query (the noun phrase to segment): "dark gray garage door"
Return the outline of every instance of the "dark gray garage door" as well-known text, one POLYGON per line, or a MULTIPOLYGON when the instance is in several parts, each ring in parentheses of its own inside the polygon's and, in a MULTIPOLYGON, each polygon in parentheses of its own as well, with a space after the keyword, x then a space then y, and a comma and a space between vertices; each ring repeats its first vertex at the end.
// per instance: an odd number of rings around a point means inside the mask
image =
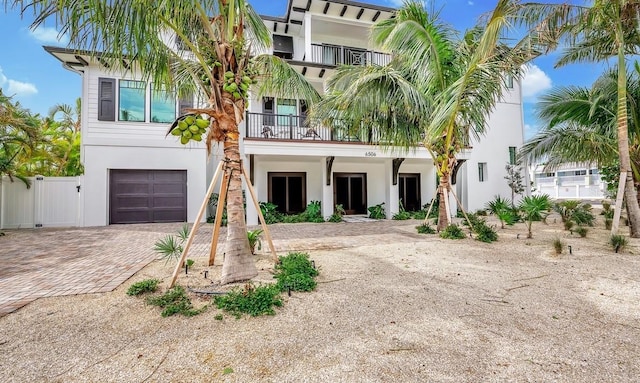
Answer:
POLYGON ((186 188, 187 180, 187 171, 175 170, 110 170, 110 224, 135 223, 171 222, 186 222, 187 216, 186 188))

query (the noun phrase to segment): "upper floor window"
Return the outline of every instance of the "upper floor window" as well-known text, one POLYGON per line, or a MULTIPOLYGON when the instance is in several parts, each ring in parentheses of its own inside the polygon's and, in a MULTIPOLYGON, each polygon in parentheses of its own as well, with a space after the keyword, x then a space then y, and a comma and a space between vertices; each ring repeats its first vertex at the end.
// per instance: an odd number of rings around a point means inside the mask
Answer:
POLYGON ((509 164, 512 165, 516 165, 517 161, 517 148, 515 147, 509 147, 509 164))
POLYGON ((145 122, 145 105, 146 83, 141 81, 123 80, 119 80, 119 104, 118 115, 120 121, 124 121, 145 122))
POLYGON ((485 182, 487 179, 488 174, 487 171, 487 163, 478 163, 479 181, 480 182, 485 182))
POLYGON ((152 89, 151 94, 150 121, 157 123, 172 123, 176 117, 176 113, 175 96, 172 92, 168 92, 163 90, 156 90, 152 89))
POLYGON ((513 89, 514 87, 514 80, 513 76, 509 75, 508 75, 506 79, 506 85, 508 89, 513 89))

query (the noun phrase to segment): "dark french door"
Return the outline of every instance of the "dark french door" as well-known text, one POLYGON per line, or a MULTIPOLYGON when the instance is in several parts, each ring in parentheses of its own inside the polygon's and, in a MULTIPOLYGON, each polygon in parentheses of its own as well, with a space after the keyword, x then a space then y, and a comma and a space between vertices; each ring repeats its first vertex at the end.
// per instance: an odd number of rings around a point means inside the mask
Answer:
POLYGON ((399 196, 406 211, 416 211, 420 210, 422 206, 421 203, 420 176, 418 173, 412 174, 407 173, 403 174, 401 173, 398 178, 399 188, 399 196))
POLYGON ((366 173, 334 173, 333 179, 334 181, 334 202, 336 205, 341 204, 347 214, 367 214, 366 182, 366 173))

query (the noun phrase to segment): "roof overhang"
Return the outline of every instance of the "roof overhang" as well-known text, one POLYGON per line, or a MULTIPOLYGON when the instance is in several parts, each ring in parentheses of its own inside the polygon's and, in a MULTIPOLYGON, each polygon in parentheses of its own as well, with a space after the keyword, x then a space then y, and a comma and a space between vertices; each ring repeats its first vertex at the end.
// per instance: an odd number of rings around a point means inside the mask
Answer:
POLYGON ((266 26, 275 33, 299 33, 304 20, 305 13, 310 12, 315 14, 344 19, 345 22, 356 21, 370 23, 391 18, 394 16, 396 10, 393 8, 360 2, 345 0, 289 0, 286 13, 284 17, 261 16, 266 26))

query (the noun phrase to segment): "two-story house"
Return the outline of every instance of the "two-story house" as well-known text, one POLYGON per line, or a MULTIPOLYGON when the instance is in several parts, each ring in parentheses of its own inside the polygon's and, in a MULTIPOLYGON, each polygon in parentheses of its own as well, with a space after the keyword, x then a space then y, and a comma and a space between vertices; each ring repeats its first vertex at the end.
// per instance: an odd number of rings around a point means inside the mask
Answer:
MULTIPOLYGON (((181 103, 131 76, 126 70, 129 63, 123 63, 122 74, 105 67, 103 63, 65 49, 46 47, 65 67, 82 75, 83 126, 82 159, 85 169, 81 208, 84 226, 137 222, 192 221, 196 216, 217 159, 207 160, 204 147, 200 145, 183 146, 170 137, 165 139, 166 128, 181 108, 181 103)), ((421 146, 410 152, 378 147, 374 134, 356 133, 347 127, 330 129, 306 118, 308 107, 304 101, 289 98, 253 97, 240 130, 244 133, 241 149, 259 200, 273 202, 283 212, 300 212, 312 201, 321 201, 324 216, 332 215, 335 204, 341 204, 348 214, 366 214, 369 206, 384 203, 388 218, 399 210, 400 199, 407 210, 417 210, 432 199, 436 190, 436 174, 430 154, 421 146)), ((285 17, 262 16, 273 37, 272 53, 286 59, 322 93, 336 65, 383 65, 391 59, 388 53, 375 51, 369 44, 369 29, 375 22, 393 17, 395 9, 347 0, 289 0, 285 17)), ((480 143, 472 142, 470 148, 462 152, 456 178, 456 189, 465 207, 471 210, 479 209, 496 194, 511 196, 504 178, 505 166, 523 141, 523 117, 519 84, 517 80, 492 114, 488 133, 480 143)), ((254 205, 247 203, 247 224, 257 224, 257 214, 254 205)))

